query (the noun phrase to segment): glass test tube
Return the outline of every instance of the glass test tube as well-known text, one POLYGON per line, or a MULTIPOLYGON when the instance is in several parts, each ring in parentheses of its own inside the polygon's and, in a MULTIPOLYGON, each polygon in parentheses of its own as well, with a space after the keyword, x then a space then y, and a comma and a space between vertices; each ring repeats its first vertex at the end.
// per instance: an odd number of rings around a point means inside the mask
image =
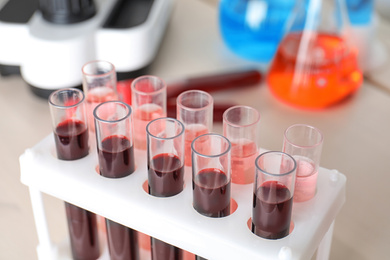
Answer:
POLYGON ((135 168, 133 143, 132 122, 132 111, 130 106, 120 101, 108 101, 100 104, 95 108, 94 112, 96 132, 96 137, 98 153, 100 175, 110 178, 119 178, 127 176, 134 172, 135 168))
POLYGON ((296 163, 293 157, 283 152, 270 151, 260 154, 256 159, 256 174, 254 188, 252 215, 252 232, 258 236, 269 239, 277 239, 285 237, 289 234, 292 211, 294 190, 296 169, 296 163))
POLYGON ((284 136, 283 151, 293 156, 297 163, 296 183, 295 186, 294 202, 301 202, 309 200, 315 196, 319 164, 322 150, 323 136, 319 129, 309 125, 301 124, 295 124, 286 129, 284 136))
MULTIPOLYGON (((132 111, 130 106, 120 101, 108 101, 100 104, 94 110, 99 167, 99 172, 103 177, 112 178, 120 178, 125 177, 133 173, 135 168, 133 142, 132 123, 132 111)), ((138 259, 139 255, 138 246, 138 235, 136 231, 106 218, 107 237, 110 259, 119 260, 138 259)))
POLYGON ((231 151, 231 160, 232 182, 238 184, 248 184, 254 182, 255 168, 255 160, 258 155, 258 148, 259 126, 260 115, 258 111, 252 107, 239 105, 230 108, 225 111, 223 115, 223 133, 230 141, 232 146, 231 151))
POLYGON ((146 150, 146 127, 149 122, 157 118, 164 117, 166 116, 166 101, 167 103, 166 85, 164 81, 155 76, 146 75, 134 79, 131 84, 132 100, 132 106, 134 110, 134 122, 135 148, 143 150, 146 150))
MULTIPOLYGON (((177 98, 177 114, 176 118, 184 124, 185 128, 185 166, 191 166, 191 144, 194 139, 199 136, 205 134, 212 132, 213 122, 213 100, 212 96, 208 93, 204 91, 196 90, 191 90, 181 93, 177 98)), ((198 150, 207 146, 205 145, 202 146, 198 146, 198 150)), ((199 150, 200 154, 203 151, 199 150)))
MULTIPOLYGON (((67 88, 54 91, 49 98, 49 105, 52 119, 53 131, 55 142, 57 158, 63 160, 76 160, 87 156, 89 152, 88 135, 88 127, 84 99, 84 95, 82 91, 74 88, 67 88)), ((89 259, 97 259, 100 255, 99 241, 97 219, 95 214, 72 204, 65 202, 65 206, 72 253, 74 259, 88 260, 89 259)))
POLYGON ((87 114, 89 126, 90 131, 94 132, 95 129, 94 122, 93 112, 97 105, 105 101, 118 100, 118 97, 116 85, 117 84, 116 73, 114 65, 109 62, 101 60, 97 60, 86 63, 82 68, 82 74, 83 90, 85 94, 86 98, 87 106, 87 114))
POLYGON ((230 215, 231 183, 231 144, 227 138, 219 134, 209 133, 195 138, 191 145, 192 149, 192 168, 193 202, 193 206, 196 211, 205 216, 218 218, 230 215))
MULTIPOLYGON (((184 189, 184 125, 178 120, 171 118, 159 118, 151 121, 146 127, 147 135, 148 181, 148 193, 157 197, 170 197, 178 194, 184 189)), ((183 257, 183 251, 175 246, 166 243, 155 238, 151 237, 151 252, 153 260, 181 260, 183 257)))

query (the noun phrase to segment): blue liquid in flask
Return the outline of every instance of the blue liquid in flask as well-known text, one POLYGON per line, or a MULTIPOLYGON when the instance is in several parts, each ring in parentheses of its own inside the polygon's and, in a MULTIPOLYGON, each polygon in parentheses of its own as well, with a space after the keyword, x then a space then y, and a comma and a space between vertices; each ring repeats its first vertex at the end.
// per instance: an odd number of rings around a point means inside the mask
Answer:
POLYGON ((284 35, 286 24, 295 4, 295 0, 221 0, 219 7, 219 22, 221 35, 225 43, 233 52, 242 57, 249 60, 263 63, 267 63, 271 61, 281 40, 284 35))
POLYGON ((374 11, 374 0, 346 0, 346 4, 351 25, 363 25, 370 24, 374 11))

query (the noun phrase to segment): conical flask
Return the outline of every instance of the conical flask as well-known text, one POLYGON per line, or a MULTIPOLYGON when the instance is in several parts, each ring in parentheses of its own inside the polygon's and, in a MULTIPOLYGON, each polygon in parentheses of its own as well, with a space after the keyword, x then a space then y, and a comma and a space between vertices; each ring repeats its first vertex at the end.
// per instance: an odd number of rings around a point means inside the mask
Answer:
POLYGON ((353 46, 353 40, 350 32, 350 28, 344 0, 297 0, 297 4, 288 26, 286 33, 279 46, 268 72, 267 79, 271 92, 278 98, 286 103, 300 108, 315 109, 325 108, 339 102, 358 90, 362 83, 362 73, 359 67, 357 48, 353 46))

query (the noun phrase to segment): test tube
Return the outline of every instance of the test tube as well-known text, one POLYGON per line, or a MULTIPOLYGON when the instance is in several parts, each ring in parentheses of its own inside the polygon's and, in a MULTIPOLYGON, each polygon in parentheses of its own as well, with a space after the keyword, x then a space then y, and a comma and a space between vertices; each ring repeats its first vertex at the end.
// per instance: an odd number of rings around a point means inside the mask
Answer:
MULTIPOLYGON (((184 183, 184 125, 178 120, 171 118, 159 118, 151 121, 146 127, 147 135, 148 181, 148 191, 152 196, 161 197, 170 197, 178 194, 183 191, 184 183)), ((153 260, 164 260, 168 259, 175 260, 181 260, 183 257, 183 251, 176 247, 152 237, 151 238, 151 252, 153 260)))
POLYGON ((296 169, 296 163, 293 157, 285 153, 276 151, 270 151, 260 154, 256 159, 256 174, 254 188, 252 215, 252 232, 258 236, 269 239, 279 239, 289 235, 292 211, 294 190, 296 169))
POLYGON ((297 169, 295 189, 294 202, 301 202, 309 200, 315 196, 319 164, 322 150, 323 136, 320 130, 312 126, 304 124, 296 124, 287 128, 284 135, 283 151, 293 156, 297 163, 297 169))
POLYGON ((254 108, 247 106, 237 105, 239 106, 234 106, 226 110, 223 115, 223 133, 230 141, 232 146, 231 151, 231 160, 232 182, 238 184, 249 184, 254 182, 255 168, 255 160, 258 155, 259 122, 260 118, 259 112, 254 108))
POLYGON ((184 125, 178 120, 171 118, 159 118, 152 121, 147 125, 148 143, 147 147, 148 157, 148 188, 151 195, 159 197, 169 197, 178 194, 183 190, 184 182, 184 125))
POLYGON ((96 136, 99 164, 99 171, 100 175, 110 178, 119 178, 127 176, 134 172, 135 168, 133 143, 132 122, 132 111, 130 106, 120 101, 108 101, 100 104, 95 108, 94 112, 96 131, 96 136))
MULTIPOLYGON (((58 159, 70 161, 80 159, 88 155, 89 151, 88 136, 88 126, 84 101, 85 99, 82 91, 74 88, 65 88, 53 92, 49 97, 49 105, 52 119, 54 139, 55 139, 56 154, 58 159)), ((99 241, 97 219, 95 214, 65 201, 65 207, 72 254, 74 259, 88 260, 89 259, 97 259, 100 255, 99 241)))
POLYGON ((134 122, 135 148, 143 150, 147 150, 146 141, 146 127, 149 122, 157 118, 166 117, 167 97, 165 81, 155 76, 147 75, 134 79, 131 84, 132 98, 132 106, 134 110, 134 122))
MULTIPOLYGON (((132 111, 130 106, 120 101, 107 101, 100 104, 95 108, 94 113, 99 166, 99 172, 101 176, 109 178, 123 178, 133 173, 135 168, 133 142, 132 123, 132 111)), ((119 260, 138 259, 139 255, 138 246, 138 235, 136 231, 113 221, 109 219, 106 219, 107 236, 110 259, 119 260)))
MULTIPOLYGON (((177 114, 176 118, 184 124, 185 128, 185 166, 192 166, 191 151, 191 144, 194 139, 199 136, 205 134, 212 132, 213 120, 213 100, 212 96, 208 93, 204 91, 196 90, 189 90, 180 94, 177 98, 177 114)), ((206 144, 202 146, 198 145, 199 152, 201 153, 203 149, 207 147, 206 144)))
POLYGON ((64 89, 58 90, 52 93, 49 98, 49 103, 54 133, 56 147, 57 157, 62 160, 74 160, 82 158, 88 155, 89 151, 88 136, 88 126, 86 120, 86 114, 84 100, 85 100, 83 92, 74 88, 66 88, 64 89))
POLYGON ((101 60, 95 60, 87 63, 83 65, 82 70, 82 76, 83 90, 85 94, 86 98, 88 122, 90 131, 94 132, 95 130, 93 112, 97 105, 103 102, 107 101, 118 100, 118 96, 116 87, 117 81, 115 68, 113 64, 107 61, 101 60))
POLYGON ((192 171, 193 205, 194 209, 199 213, 205 216, 216 218, 227 216, 230 214, 231 184, 231 144, 227 138, 219 134, 209 133, 195 138, 192 144, 192 171), (204 145, 208 147, 208 149, 204 149, 204 145))

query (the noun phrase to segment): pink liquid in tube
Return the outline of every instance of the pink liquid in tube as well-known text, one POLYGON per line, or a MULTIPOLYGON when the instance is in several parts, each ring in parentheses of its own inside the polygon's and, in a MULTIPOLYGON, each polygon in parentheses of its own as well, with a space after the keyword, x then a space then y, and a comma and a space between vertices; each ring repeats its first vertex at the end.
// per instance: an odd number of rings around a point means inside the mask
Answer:
POLYGON ((255 170, 255 160, 258 154, 257 147, 256 143, 248 139, 242 138, 238 140, 232 140, 231 142, 232 146, 231 151, 231 160, 232 178, 232 182, 238 184, 248 184, 254 182, 255 170))
POLYGON ((139 106, 134 112, 134 118, 133 116, 134 124, 134 145, 136 149, 146 150, 146 127, 149 122, 155 119, 160 118, 166 116, 164 112, 162 107, 158 105, 149 103, 139 106))
POLYGON ((301 158, 297 160, 297 168, 295 188, 294 195, 294 202, 301 202, 309 200, 315 196, 318 172, 315 168, 314 163, 310 162, 309 159, 303 157, 295 156, 297 158, 301 158))
MULTIPOLYGON (((185 166, 190 166, 192 165, 192 161, 191 154, 192 154, 191 145, 192 141, 197 137, 201 135, 206 134, 210 131, 208 129, 205 125, 199 124, 187 124, 185 130, 185 166)), ((206 151, 208 148, 206 141, 203 147, 198 151, 201 153, 207 153, 206 151)))
POLYGON ((91 88, 88 92, 86 99, 87 114, 89 130, 93 132, 95 131, 94 119, 93 112, 97 105, 104 102, 108 101, 117 100, 118 96, 116 92, 111 88, 102 86, 104 87, 99 87, 91 88))

